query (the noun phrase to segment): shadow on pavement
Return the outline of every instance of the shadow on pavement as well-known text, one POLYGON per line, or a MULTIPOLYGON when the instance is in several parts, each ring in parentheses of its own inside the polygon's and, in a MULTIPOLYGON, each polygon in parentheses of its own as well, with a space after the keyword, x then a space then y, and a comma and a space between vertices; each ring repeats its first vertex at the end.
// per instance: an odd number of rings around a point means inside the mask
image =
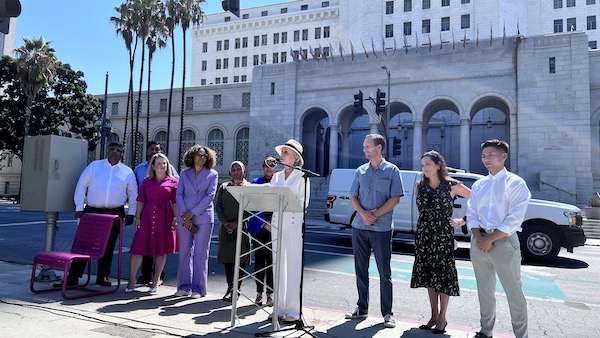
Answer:
POLYGON ((589 267, 589 264, 585 262, 580 260, 563 257, 559 256, 553 259, 543 261, 529 260, 524 260, 522 265, 539 266, 559 268, 568 269, 584 269, 589 267))

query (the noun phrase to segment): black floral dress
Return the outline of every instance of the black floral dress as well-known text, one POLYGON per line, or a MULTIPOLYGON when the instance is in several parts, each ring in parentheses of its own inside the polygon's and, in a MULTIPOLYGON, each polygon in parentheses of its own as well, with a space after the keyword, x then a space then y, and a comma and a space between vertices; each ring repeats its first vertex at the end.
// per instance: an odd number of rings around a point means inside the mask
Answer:
POLYGON ((453 207, 453 199, 451 195, 451 186, 455 182, 443 182, 435 189, 426 184, 421 184, 418 188, 416 201, 419 214, 415 244, 415 259, 411 281, 411 288, 427 287, 450 296, 459 296, 459 288, 454 253, 454 230, 450 223, 453 207))

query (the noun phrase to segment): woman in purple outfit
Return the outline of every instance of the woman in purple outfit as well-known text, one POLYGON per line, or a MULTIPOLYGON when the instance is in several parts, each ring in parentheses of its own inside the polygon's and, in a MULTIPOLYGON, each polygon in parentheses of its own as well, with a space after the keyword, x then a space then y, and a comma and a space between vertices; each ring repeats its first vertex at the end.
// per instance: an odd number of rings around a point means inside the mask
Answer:
POLYGON ((207 280, 210 240, 214 224, 214 209, 213 202, 217 189, 218 173, 213 168, 216 164, 216 155, 215 151, 207 147, 199 145, 194 145, 184 154, 184 163, 187 168, 181 172, 176 197, 178 208, 179 258, 177 296, 190 296, 195 299, 205 296, 207 292, 207 280))
POLYGON ((163 153, 157 153, 150 158, 147 176, 143 181, 140 187, 137 202, 135 228, 135 233, 130 252, 130 277, 125 293, 133 292, 136 280, 135 276, 144 256, 150 256, 155 257, 155 271, 153 283, 150 292, 156 292, 159 285, 159 279, 165 264, 167 254, 176 252, 176 223, 175 216, 178 212, 176 201, 176 192, 179 180, 173 176, 168 158, 163 153))

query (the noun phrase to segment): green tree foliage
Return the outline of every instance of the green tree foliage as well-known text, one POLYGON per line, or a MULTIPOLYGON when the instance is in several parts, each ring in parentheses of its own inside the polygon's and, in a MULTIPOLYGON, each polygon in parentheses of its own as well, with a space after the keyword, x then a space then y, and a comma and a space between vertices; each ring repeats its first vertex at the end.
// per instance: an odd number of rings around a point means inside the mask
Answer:
MULTIPOLYGON (((102 116, 102 100, 86 93, 87 85, 83 78, 83 72, 73 70, 70 65, 57 61, 53 79, 40 89, 32 101, 29 129, 29 136, 53 134, 70 137, 79 136, 88 141, 89 149, 94 150, 99 139, 95 134, 95 127, 94 122, 102 116)), ((3 86, 3 95, 0 95, 0 148, 18 156, 22 157, 24 140, 25 114, 27 98, 21 87, 21 83, 18 78, 17 61, 9 56, 3 56, 0 62, 0 82, 3 86)))
POLYGON ((15 49, 15 53, 17 56, 17 79, 19 79, 21 91, 26 95, 26 99, 24 130, 24 135, 29 135, 30 121, 33 103, 37 95, 46 85, 51 84, 54 78, 57 60, 54 49, 50 45, 41 35, 38 39, 32 39, 24 38, 24 44, 15 49))

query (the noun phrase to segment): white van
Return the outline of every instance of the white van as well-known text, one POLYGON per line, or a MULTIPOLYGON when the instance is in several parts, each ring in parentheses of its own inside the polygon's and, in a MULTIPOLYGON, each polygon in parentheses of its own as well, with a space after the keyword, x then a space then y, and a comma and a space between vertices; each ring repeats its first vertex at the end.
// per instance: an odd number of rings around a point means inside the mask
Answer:
MULTIPOLYGON (((584 246, 586 239, 582 226, 581 210, 575 206, 567 204, 536 199, 531 199, 522 225, 523 231, 519 235, 522 251, 525 256, 530 258, 545 259, 556 257, 561 247, 565 247, 570 253, 576 246, 584 246)), ((338 225, 342 229, 350 228, 356 212, 352 207, 350 200, 350 190, 355 174, 355 169, 334 169, 329 179, 329 190, 327 200, 328 213, 324 215, 325 221, 338 225)), ((404 188, 404 196, 400 198, 400 203, 394 208, 393 223, 395 233, 401 233, 416 234, 418 214, 415 198, 415 188, 422 172, 401 170, 402 179, 404 188)), ((451 172, 450 175, 470 188, 474 182, 483 176, 478 174, 459 172, 451 172)), ((459 196, 454 203, 453 218, 461 218, 466 215, 467 200, 459 196)), ((471 233, 463 234, 464 228, 455 229, 455 237, 467 239, 471 233)))

